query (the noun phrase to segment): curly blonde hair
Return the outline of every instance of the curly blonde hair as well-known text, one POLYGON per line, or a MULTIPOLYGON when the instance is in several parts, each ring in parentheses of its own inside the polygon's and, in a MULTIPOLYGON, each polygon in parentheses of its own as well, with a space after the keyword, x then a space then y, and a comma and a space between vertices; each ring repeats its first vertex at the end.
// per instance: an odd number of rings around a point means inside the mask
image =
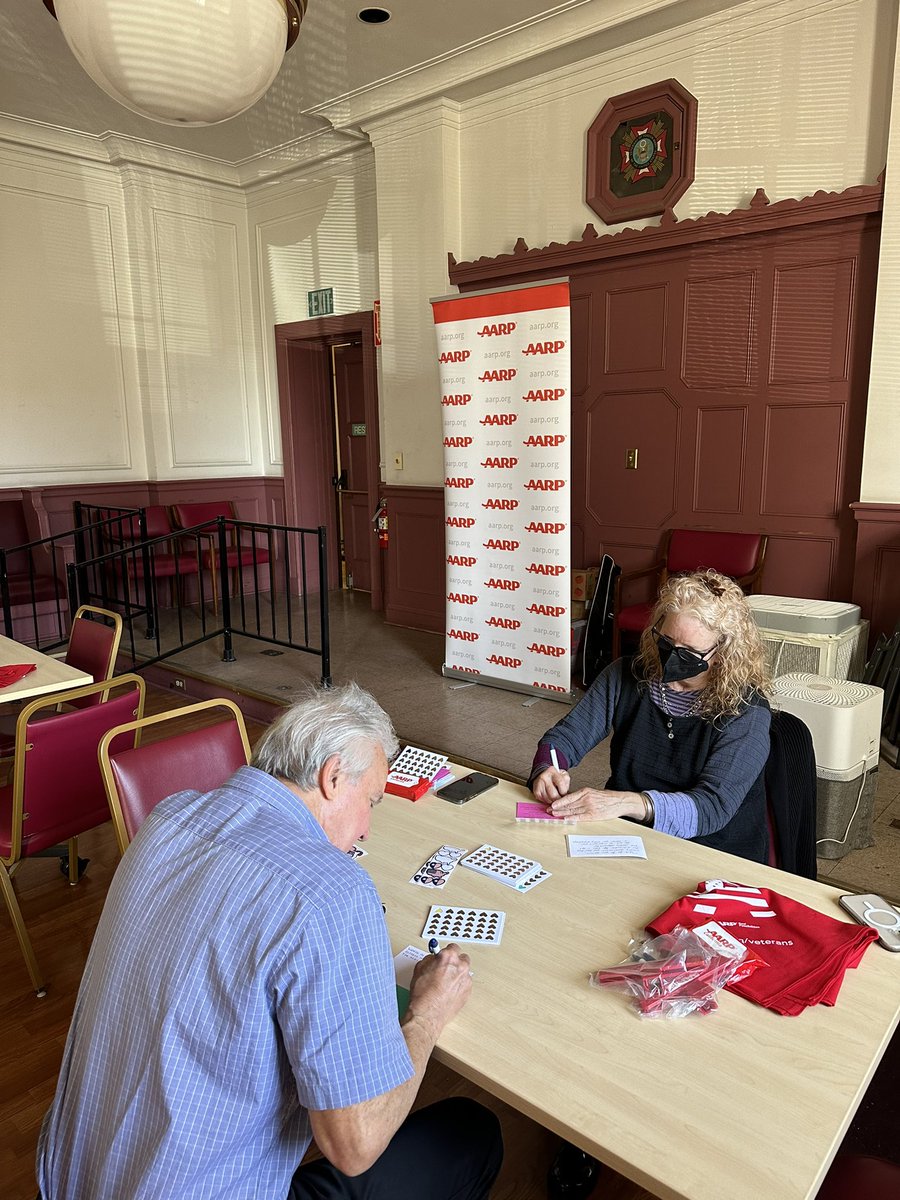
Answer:
POLYGON ((653 629, 671 613, 687 615, 699 621, 710 630, 711 638, 718 638, 716 657, 710 665, 709 678, 698 712, 708 720, 738 714, 747 706, 751 692, 766 694, 771 684, 762 638, 744 594, 733 580, 713 570, 704 570, 692 574, 674 575, 668 578, 662 588, 648 624, 641 635, 639 651, 634 660, 635 671, 647 680, 662 680, 662 668, 653 629))

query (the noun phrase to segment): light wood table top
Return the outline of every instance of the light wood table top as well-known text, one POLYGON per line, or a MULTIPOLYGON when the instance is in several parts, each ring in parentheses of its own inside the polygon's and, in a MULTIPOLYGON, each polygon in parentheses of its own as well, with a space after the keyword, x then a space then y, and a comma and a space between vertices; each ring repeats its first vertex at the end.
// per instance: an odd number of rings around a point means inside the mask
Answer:
POLYGON ((858 968, 847 972, 836 1007, 814 1007, 796 1018, 781 1016, 722 991, 718 1013, 670 1021, 640 1019, 622 993, 588 986, 588 973, 623 960, 630 940, 651 919, 704 878, 720 878, 770 888, 842 920, 838 890, 619 820, 546 827, 514 822, 515 801, 530 794, 502 780, 499 786, 459 807, 431 793, 414 803, 388 795, 375 811, 362 865, 370 871, 382 898, 395 954, 409 944, 425 948, 421 932, 432 903, 496 909, 507 912, 501 946, 466 945, 476 978, 465 1009, 445 1028, 434 1054, 439 1060, 660 1197, 670 1200, 801 1200, 814 1196, 900 1016, 900 956, 871 945, 858 968), (442 844, 472 849, 485 842, 537 859, 553 876, 525 895, 459 866, 444 889, 432 891, 408 883, 417 868, 442 844), (565 832, 642 835, 649 859, 568 859, 565 832))
POLYGON ((30 647, 0 635, 0 666, 29 663, 36 663, 36 669, 26 675, 18 682, 0 689, 0 705, 13 701, 26 699, 82 686, 94 682, 91 675, 30 647))

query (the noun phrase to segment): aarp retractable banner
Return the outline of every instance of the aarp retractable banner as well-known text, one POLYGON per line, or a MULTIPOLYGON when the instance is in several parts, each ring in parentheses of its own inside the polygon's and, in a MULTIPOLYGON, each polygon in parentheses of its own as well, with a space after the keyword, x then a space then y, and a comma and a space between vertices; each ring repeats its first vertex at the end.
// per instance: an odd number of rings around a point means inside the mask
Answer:
POLYGON ((570 317, 568 280, 555 280, 495 291, 457 295, 432 300, 440 372, 443 421, 447 601, 444 674, 527 692, 570 694, 570 317))

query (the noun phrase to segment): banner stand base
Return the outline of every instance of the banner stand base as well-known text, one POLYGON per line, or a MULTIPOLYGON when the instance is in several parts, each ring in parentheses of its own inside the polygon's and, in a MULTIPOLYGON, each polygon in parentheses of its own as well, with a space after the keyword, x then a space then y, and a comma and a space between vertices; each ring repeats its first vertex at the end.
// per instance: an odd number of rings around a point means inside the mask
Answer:
POLYGON ((531 686, 511 680, 491 676, 481 673, 476 675, 471 672, 457 669, 444 664, 440 670, 443 677, 461 680, 549 700, 562 702, 568 704, 574 703, 578 697, 571 691, 557 691, 546 688, 531 686))

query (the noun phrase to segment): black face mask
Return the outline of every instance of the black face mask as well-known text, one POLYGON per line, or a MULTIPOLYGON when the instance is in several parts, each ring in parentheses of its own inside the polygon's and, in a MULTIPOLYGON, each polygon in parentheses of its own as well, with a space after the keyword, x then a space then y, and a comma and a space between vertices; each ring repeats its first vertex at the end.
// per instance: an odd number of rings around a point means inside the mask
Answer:
POLYGON ((663 683, 672 683, 696 677, 709 669, 709 665, 705 657, 696 652, 683 647, 678 647, 669 639, 657 633, 656 638, 658 652, 663 673, 662 677, 663 683))

